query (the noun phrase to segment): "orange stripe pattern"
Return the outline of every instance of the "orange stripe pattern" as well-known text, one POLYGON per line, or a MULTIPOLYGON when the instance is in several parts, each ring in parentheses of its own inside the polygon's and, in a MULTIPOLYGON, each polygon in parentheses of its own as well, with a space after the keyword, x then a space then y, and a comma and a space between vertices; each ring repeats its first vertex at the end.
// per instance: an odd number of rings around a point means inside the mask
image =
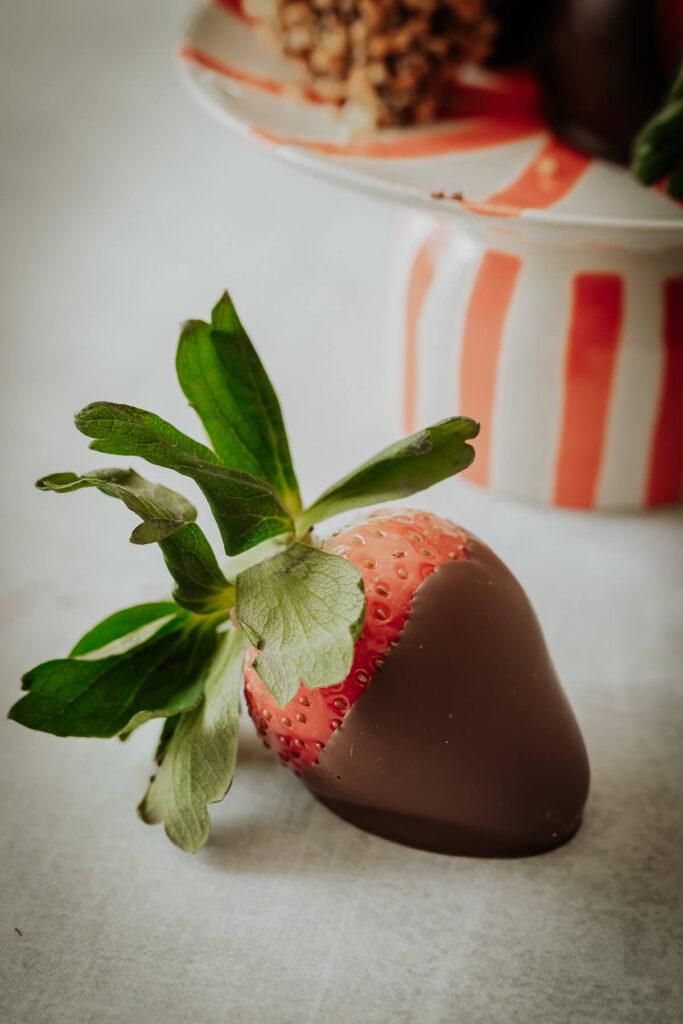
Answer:
POLYGON ((326 155, 357 158, 380 159, 416 159, 446 155, 450 153, 475 151, 524 139, 538 133, 538 125, 532 121, 512 121, 483 118, 473 118, 463 130, 428 133, 421 131, 407 133, 392 139, 377 139, 341 144, 317 140, 284 137, 260 127, 252 126, 251 133, 254 137, 281 146, 293 146, 326 155))
POLYGON ((665 281, 663 291, 664 317, 663 333, 664 355, 664 368, 660 403, 655 431, 647 493, 647 504, 654 505, 679 500, 683 481, 683 277, 665 281))
POLYGON ((553 138, 541 150, 520 175, 510 186, 490 196, 482 203, 470 204, 470 208, 476 207, 478 212, 486 212, 487 208, 502 214, 516 216, 526 209, 546 209, 554 205, 571 191, 590 166, 591 159, 553 138))
POLYGON ((279 97, 295 97, 311 103, 321 103, 324 101, 314 91, 305 87, 283 82, 257 75, 228 64, 215 58, 201 50, 187 46, 182 46, 178 51, 178 55, 181 59, 189 61, 225 77, 257 90, 279 97))
POLYGON ((404 379, 404 424, 407 433, 412 433, 416 428, 416 418, 419 368, 418 363, 418 333, 419 321, 424 302, 432 284, 438 258, 448 236, 447 230, 439 224, 428 236, 419 249, 414 259, 407 291, 405 316, 406 332, 405 336, 404 379))
MULTIPOLYGON (((428 133, 421 130, 391 139, 376 139, 346 143, 334 143, 321 140, 284 137, 260 126, 250 125, 250 134, 256 139, 278 146, 292 146, 331 156, 376 159, 419 159, 459 152, 469 152, 518 141, 538 134, 541 126, 534 116, 522 116, 514 119, 483 116, 469 118, 462 129, 428 133)), ((177 51, 180 58, 244 85, 277 97, 295 97, 313 103, 325 102, 313 89, 257 75, 220 60, 195 47, 183 46, 177 51)))
POLYGON ((476 445, 476 460, 466 472, 470 480, 485 485, 489 479, 493 413, 499 357, 505 323, 521 266, 519 257, 496 251, 487 251, 482 259, 468 304, 463 334, 460 370, 460 384, 459 411, 480 421, 481 429, 476 445))
POLYGON ((624 313, 623 279, 617 274, 583 273, 574 277, 572 311, 568 335, 564 382, 564 403, 553 500, 555 504, 587 508, 594 507, 605 443, 608 411, 616 359, 624 313))
MULTIPOLYGON (((330 156, 376 159, 415 159, 446 155, 457 152, 469 152, 518 141, 538 134, 541 126, 533 116, 511 119, 484 116, 470 118, 463 129, 429 133, 421 131, 390 139, 373 139, 359 142, 335 143, 320 140, 285 137, 257 125, 249 126, 252 138, 278 146, 292 146, 330 156)), ((177 51, 180 58, 244 85, 280 98, 295 98, 318 104, 325 102, 313 89, 258 75, 222 61, 195 47, 183 46, 177 51)))

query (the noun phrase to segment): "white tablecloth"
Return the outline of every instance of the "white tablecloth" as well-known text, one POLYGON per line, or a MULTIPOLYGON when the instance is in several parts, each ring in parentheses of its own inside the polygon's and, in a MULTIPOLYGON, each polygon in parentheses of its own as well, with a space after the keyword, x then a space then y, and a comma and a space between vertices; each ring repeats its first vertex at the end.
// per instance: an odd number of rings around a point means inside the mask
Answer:
MULTIPOLYGON (((227 802, 213 809, 214 838, 198 856, 186 856, 138 820, 134 810, 150 770, 153 724, 127 743, 57 739, 1 723, 2 855, 0 914, 0 1015, 8 1024, 246 1022, 395 1022, 495 1024, 666 1024, 681 1020, 682 858, 681 515, 674 511, 624 518, 545 511, 495 500, 463 483, 448 483, 417 500, 461 522, 489 542, 519 576, 532 598, 587 739, 594 775, 584 827, 567 847, 540 858, 506 862, 451 858, 412 851, 364 834, 330 815, 264 752, 246 721, 239 772, 227 802)), ((62 653, 100 616, 167 590, 159 552, 126 544, 132 523, 124 509, 91 492, 61 498, 32 491, 32 481, 44 473, 106 464, 71 426, 72 412, 91 400, 105 398, 149 407, 193 433, 197 426, 174 381, 173 356, 178 322, 205 314, 228 285, 280 391, 307 497, 393 438, 383 326, 383 270, 394 210, 307 178, 234 140, 192 106, 173 81, 169 51, 186 9, 185 0, 37 0, 29 4, 12 0, 2 10, 2 382, 3 708, 16 698, 21 670, 62 653)))

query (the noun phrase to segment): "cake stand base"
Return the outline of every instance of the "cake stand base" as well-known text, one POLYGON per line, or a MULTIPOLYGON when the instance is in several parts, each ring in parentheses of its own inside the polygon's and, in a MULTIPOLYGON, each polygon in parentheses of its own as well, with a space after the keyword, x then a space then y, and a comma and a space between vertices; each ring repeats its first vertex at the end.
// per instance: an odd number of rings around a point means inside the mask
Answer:
POLYGON ((535 239, 496 228, 472 231, 450 219, 402 213, 390 265, 390 332, 393 345, 400 345, 402 370, 402 420, 407 433, 454 413, 471 416, 482 422, 475 463, 465 474, 470 480, 514 498, 554 505, 596 509, 639 509, 680 500, 683 469, 683 252, 674 246, 657 252, 609 245, 554 244, 546 235, 535 239))

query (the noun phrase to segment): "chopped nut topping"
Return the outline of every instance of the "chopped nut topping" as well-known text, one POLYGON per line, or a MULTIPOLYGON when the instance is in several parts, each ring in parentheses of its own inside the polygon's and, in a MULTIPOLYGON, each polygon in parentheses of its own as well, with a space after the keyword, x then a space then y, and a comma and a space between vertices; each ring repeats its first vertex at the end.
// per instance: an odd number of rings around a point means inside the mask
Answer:
POLYGON ((244 0, 249 13, 256 13, 266 23, 266 33, 282 52, 298 59, 310 74, 312 88, 325 101, 349 104, 351 119, 377 126, 421 123, 433 120, 442 108, 447 79, 452 70, 464 62, 482 60, 489 53, 495 26, 488 16, 486 0, 244 0))

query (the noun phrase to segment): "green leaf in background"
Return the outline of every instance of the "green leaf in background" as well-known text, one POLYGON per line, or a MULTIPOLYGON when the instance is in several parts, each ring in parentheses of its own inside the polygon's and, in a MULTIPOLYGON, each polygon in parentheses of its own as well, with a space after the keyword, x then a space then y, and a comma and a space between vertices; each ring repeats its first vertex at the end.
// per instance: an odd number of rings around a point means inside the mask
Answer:
POLYGON ((163 732, 158 750, 160 766, 138 809, 139 816, 148 824, 164 823, 166 835, 184 851, 194 852, 206 842, 210 831, 210 821, 206 805, 223 799, 231 785, 237 753, 239 702, 242 682, 246 638, 241 631, 230 629, 220 639, 207 675, 203 698, 195 709, 184 714, 163 732))
POLYGON ((181 608, 173 602, 167 601, 141 604, 117 611, 103 620, 85 634, 72 649, 69 658, 81 657, 117 643, 121 644, 120 649, 110 653, 118 653, 138 645, 141 641, 139 637, 143 631, 155 627, 150 635, 157 631, 165 621, 182 614, 181 608))
POLYGON ((89 446, 94 450, 111 454, 143 458, 150 462, 176 471, 193 479, 204 493, 216 520, 228 555, 237 554, 271 537, 290 532, 293 528, 292 519, 269 484, 245 473, 223 466, 211 450, 188 437, 154 414, 128 406, 101 402, 91 404, 76 415, 76 425, 81 432, 94 439, 89 446))
POLYGON ((287 509, 295 515, 300 511, 301 501, 280 406, 272 385, 229 296, 226 292, 212 312, 212 324, 192 320, 184 326, 177 349, 176 366, 178 380, 185 395, 200 417, 215 451, 225 465, 269 481, 287 509))
POLYGON ((300 535, 317 522, 352 509, 391 500, 400 499, 427 488, 469 466, 474 459, 474 448, 465 442, 476 437, 479 431, 479 424, 465 416, 445 420, 399 441, 385 449, 325 492, 317 501, 298 518, 297 525, 300 535))
MULTIPOLYGON (((202 694, 207 663, 212 656, 216 643, 215 629, 182 611, 173 617, 159 620, 160 626, 148 636, 143 625, 138 632, 139 643, 126 649, 125 637, 113 641, 120 653, 107 654, 108 648, 99 648, 89 655, 49 661, 39 665, 24 676, 22 686, 29 692, 10 709, 10 718, 28 727, 61 736, 111 737, 152 717, 166 717, 194 707, 202 694)), ((92 632, 76 648, 93 643, 92 632)), ((108 627, 101 623, 103 636, 111 626, 111 616, 108 627)))
POLYGON ((634 142, 632 165, 634 175, 642 184, 651 185, 670 174, 668 193, 675 198, 683 198, 683 63, 662 108, 644 127, 634 142))
POLYGON ((79 476, 73 473, 60 473, 42 478, 36 485, 39 489, 67 493, 83 488, 93 487, 110 496, 122 500, 129 509, 141 517, 144 521, 132 532, 131 541, 136 544, 159 543, 168 569, 176 583, 172 598, 180 605, 201 614, 212 613, 221 607, 228 608, 234 603, 234 592, 219 567, 214 554, 202 531, 194 522, 196 511, 192 504, 176 492, 157 484, 150 483, 131 469, 108 469, 95 471, 79 476))
POLYGON ((336 684, 348 674, 353 660, 354 645, 363 625, 365 608, 362 579, 356 568, 347 560, 301 543, 296 543, 279 554, 240 573, 236 581, 236 614, 251 642, 260 650, 253 666, 281 708, 294 698, 302 681, 308 687, 315 688, 336 684))

